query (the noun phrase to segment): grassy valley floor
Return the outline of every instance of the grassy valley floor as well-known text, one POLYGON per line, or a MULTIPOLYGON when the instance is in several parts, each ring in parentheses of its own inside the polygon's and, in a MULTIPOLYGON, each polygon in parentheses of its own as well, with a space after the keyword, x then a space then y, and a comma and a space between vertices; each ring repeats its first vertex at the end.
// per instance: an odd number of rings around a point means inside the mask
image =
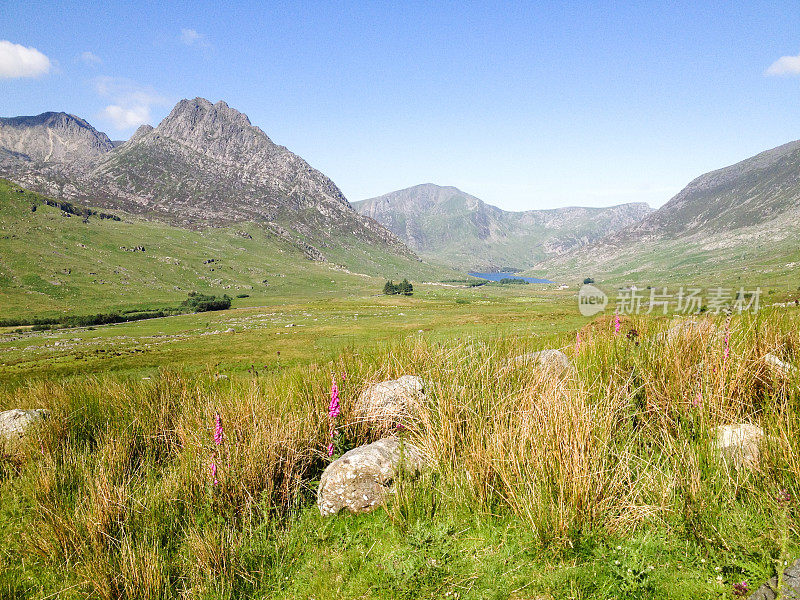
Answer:
POLYGON ((797 515, 800 437, 800 397, 797 374, 780 378, 766 368, 762 356, 769 351, 800 367, 800 314, 795 308, 769 308, 756 317, 735 317, 730 324, 729 359, 724 356, 724 316, 711 316, 715 333, 666 341, 670 318, 624 318, 617 336, 610 318, 585 319, 577 313, 574 292, 559 295, 536 286, 448 287, 416 284, 414 297, 383 297, 353 290, 334 298, 305 300, 92 328, 36 332, 5 329, 0 338, 0 409, 46 407, 51 415, 23 447, 5 451, 0 460, 0 595, 5 598, 733 598, 734 585, 746 581, 752 591, 782 564, 800 556, 797 515), (433 466, 417 480, 400 479, 385 506, 370 515, 321 518, 314 503, 316 486, 327 462, 327 410, 332 372, 340 382, 343 411, 337 421, 337 455, 383 434, 357 423, 351 411, 358 393, 370 382, 413 373, 429 382, 423 414, 402 434, 425 451, 433 466), (735 470, 710 448, 713 426, 741 422, 758 423, 769 434, 758 470, 735 470), (541 348, 563 348, 577 368, 563 378, 508 359, 541 348), (219 412, 225 427, 225 443, 217 450, 212 442, 213 416, 219 412), (219 485, 211 484, 210 461, 218 463, 219 485))

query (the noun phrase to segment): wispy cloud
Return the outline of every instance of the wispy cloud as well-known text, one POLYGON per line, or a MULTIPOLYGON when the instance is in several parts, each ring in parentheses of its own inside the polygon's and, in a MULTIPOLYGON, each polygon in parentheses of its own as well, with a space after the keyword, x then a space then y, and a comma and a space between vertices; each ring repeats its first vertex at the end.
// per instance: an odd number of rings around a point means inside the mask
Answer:
POLYGON ((182 28, 181 30, 180 39, 182 43, 188 46, 194 46, 204 48, 209 48, 210 44, 205 34, 200 33, 193 29, 187 28, 182 28))
POLYGON ((48 57, 33 47, 28 47, 5 40, 0 40, 0 78, 31 78, 40 76, 49 72, 51 68, 51 63, 48 57))
POLYGON ((80 56, 80 60, 85 63, 91 65, 100 65, 104 62, 100 57, 93 53, 89 51, 83 51, 80 56))
POLYGON ((772 76, 783 76, 800 75, 800 55, 795 56, 782 56, 768 67, 765 73, 772 76))
POLYGON ((170 100, 149 86, 144 86, 128 79, 109 77, 101 77, 95 80, 95 87, 97 92, 101 97, 109 99, 111 103, 100 112, 99 117, 111 123, 114 128, 120 131, 129 130, 151 121, 151 108, 155 106, 170 106, 170 100))

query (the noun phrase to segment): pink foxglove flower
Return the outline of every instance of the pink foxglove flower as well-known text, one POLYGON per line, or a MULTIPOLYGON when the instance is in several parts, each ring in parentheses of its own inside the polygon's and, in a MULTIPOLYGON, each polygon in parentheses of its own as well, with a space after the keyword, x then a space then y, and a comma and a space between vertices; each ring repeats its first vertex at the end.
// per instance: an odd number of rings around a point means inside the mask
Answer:
POLYGON ((331 395, 331 400, 329 406, 329 419, 334 420, 340 413, 339 392, 335 377, 332 382, 331 395))
POLYGON ((576 334, 575 352, 577 353, 580 349, 581 341, 581 336, 579 330, 576 334))
POLYGON ((729 315, 726 320, 725 325, 724 348, 723 353, 723 357, 726 362, 728 358, 730 351, 729 343, 730 335, 730 329, 731 315, 729 315))
POLYGON ((692 402, 692 406, 697 407, 701 406, 702 402, 702 391, 699 391, 697 395, 693 400, 692 402))
POLYGON ((223 438, 223 429, 221 416, 217 413, 215 413, 215 419, 214 434, 213 438, 214 440, 214 444, 218 446, 222 444, 223 438))
POLYGON ((210 464, 210 472, 213 483, 213 485, 218 485, 217 472, 217 468, 216 464, 213 459, 210 464))
POLYGON ((620 331, 620 322, 619 313, 615 314, 614 326, 614 330, 615 336, 619 335, 620 331))
POLYGON ((332 378, 331 398, 328 410, 329 428, 330 443, 327 448, 328 457, 333 456, 334 448, 333 440, 335 436, 335 420, 341 412, 340 406, 338 384, 337 386, 335 374, 332 378))

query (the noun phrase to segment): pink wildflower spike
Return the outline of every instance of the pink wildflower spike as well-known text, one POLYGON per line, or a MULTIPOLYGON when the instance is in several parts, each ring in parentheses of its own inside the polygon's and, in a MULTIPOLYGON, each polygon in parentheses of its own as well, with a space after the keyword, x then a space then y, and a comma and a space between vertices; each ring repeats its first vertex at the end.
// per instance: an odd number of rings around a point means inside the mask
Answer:
POLYGON ((223 438, 223 429, 221 417, 219 413, 215 413, 215 421, 214 434, 213 438, 214 440, 214 444, 218 446, 222 444, 223 438))
POLYGON ((340 413, 339 390, 335 378, 333 378, 331 392, 331 400, 329 406, 329 419, 334 420, 340 413))
POLYGON ((575 350, 576 354, 579 351, 581 343, 581 338, 579 330, 577 333, 576 331, 576 339, 575 350))
POLYGON ((697 407, 701 406, 702 400, 702 391, 699 391, 697 395, 693 400, 692 402, 692 406, 697 407))
POLYGON ((724 348, 723 353, 723 357, 724 361, 727 361, 730 351, 729 343, 730 335, 730 324, 732 315, 729 315, 726 320, 725 325, 724 348))
POLYGON ((213 481, 213 485, 218 485, 217 472, 217 468, 216 463, 212 460, 210 464, 210 469, 211 477, 213 481))
POLYGON ((620 322, 619 313, 615 314, 614 326, 614 330, 615 336, 619 335, 620 331, 620 322))
POLYGON ((346 379, 346 372, 342 372, 341 375, 342 382, 343 381, 347 380, 346 379))
POLYGON ((335 420, 341 412, 339 398, 339 392, 335 374, 332 377, 331 398, 328 410, 329 430, 330 442, 327 448, 327 453, 329 457, 333 455, 334 449, 333 439, 334 439, 336 433, 335 428, 335 420))

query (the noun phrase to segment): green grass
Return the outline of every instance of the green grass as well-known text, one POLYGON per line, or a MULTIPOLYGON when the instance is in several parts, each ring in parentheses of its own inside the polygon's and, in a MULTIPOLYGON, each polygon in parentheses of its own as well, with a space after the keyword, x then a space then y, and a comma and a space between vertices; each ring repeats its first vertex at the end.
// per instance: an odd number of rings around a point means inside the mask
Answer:
POLYGON ((181 302, 191 290, 214 295, 248 293, 247 299, 237 299, 237 306, 257 306, 289 300, 328 298, 380 289, 387 278, 438 281, 455 273, 401 257, 343 235, 336 246, 324 248, 328 263, 308 261, 299 249, 253 224, 238 224, 227 227, 190 230, 120 214, 121 223, 90 216, 87 224, 78 216, 65 217, 59 209, 42 204, 40 196, 0 179, 0 318, 43 317, 67 314, 93 314, 115 310, 141 310, 167 308, 181 302), (145 251, 128 251, 141 246, 145 251))
MULTIPOLYGON (((712 320, 721 333, 665 343, 665 319, 623 319, 623 332, 636 327, 639 343, 614 335, 611 320, 603 317, 582 328, 581 345, 576 348, 574 329, 587 321, 520 291, 457 290, 470 293, 470 305, 457 304, 455 290, 432 288, 428 298, 374 299, 373 313, 349 342, 330 342, 320 353, 309 349, 317 334, 274 336, 298 353, 288 363, 255 373, 232 369, 228 379, 218 379, 218 368, 201 369, 200 351, 230 357, 239 352, 236 337, 190 336, 167 363, 196 365, 196 370, 163 369, 141 379, 133 356, 97 359, 95 376, 78 368, 63 378, 28 367, 24 380, 0 392, 0 407, 45 407, 51 416, 22 448, 5 453, 0 464, 0 595, 11 598, 178 598, 732 598, 732 584, 746 579, 754 587, 774 573, 777 564, 800 556, 797 516, 800 433, 800 394, 796 375, 785 382, 769 374, 760 359, 768 351, 800 366, 799 314, 792 309, 733 319, 729 360, 722 355, 724 318, 712 320), (375 514, 322 519, 313 503, 316 483, 326 463, 328 393, 331 373, 348 373, 341 387, 340 445, 345 449, 371 440, 377 433, 355 425, 350 409, 360 390, 369 382, 412 372, 429 381, 429 400, 406 434, 430 456, 433 468, 418 480, 399 480, 397 493, 375 514), (763 450, 761 468, 751 473, 729 468, 709 447, 712 426, 734 422, 758 422, 771 436, 763 450), (543 347, 565 347, 577 367, 565 380, 507 359, 543 347), (218 449, 211 443, 213 413, 221 413, 227 441, 218 449), (373 330, 380 323, 397 329, 376 345, 373 330), (219 486, 211 486, 207 469, 212 456, 219 465, 219 486), (787 489, 793 499, 787 506, 775 502, 778 490, 787 489), (434 325, 428 334, 411 329, 426 318, 434 325), (515 310, 526 310, 515 324, 515 310)), ((283 328, 287 320, 323 318, 331 336, 346 336, 354 321, 351 301, 316 306, 300 305, 279 312, 250 309, 251 317, 269 321, 253 328, 245 356, 283 328)), ((90 332, 116 336, 119 328, 153 326, 144 321, 90 332)), ((200 315, 166 319, 191 326, 200 315)), ((247 311, 226 311, 219 319, 242 318, 247 311)))

